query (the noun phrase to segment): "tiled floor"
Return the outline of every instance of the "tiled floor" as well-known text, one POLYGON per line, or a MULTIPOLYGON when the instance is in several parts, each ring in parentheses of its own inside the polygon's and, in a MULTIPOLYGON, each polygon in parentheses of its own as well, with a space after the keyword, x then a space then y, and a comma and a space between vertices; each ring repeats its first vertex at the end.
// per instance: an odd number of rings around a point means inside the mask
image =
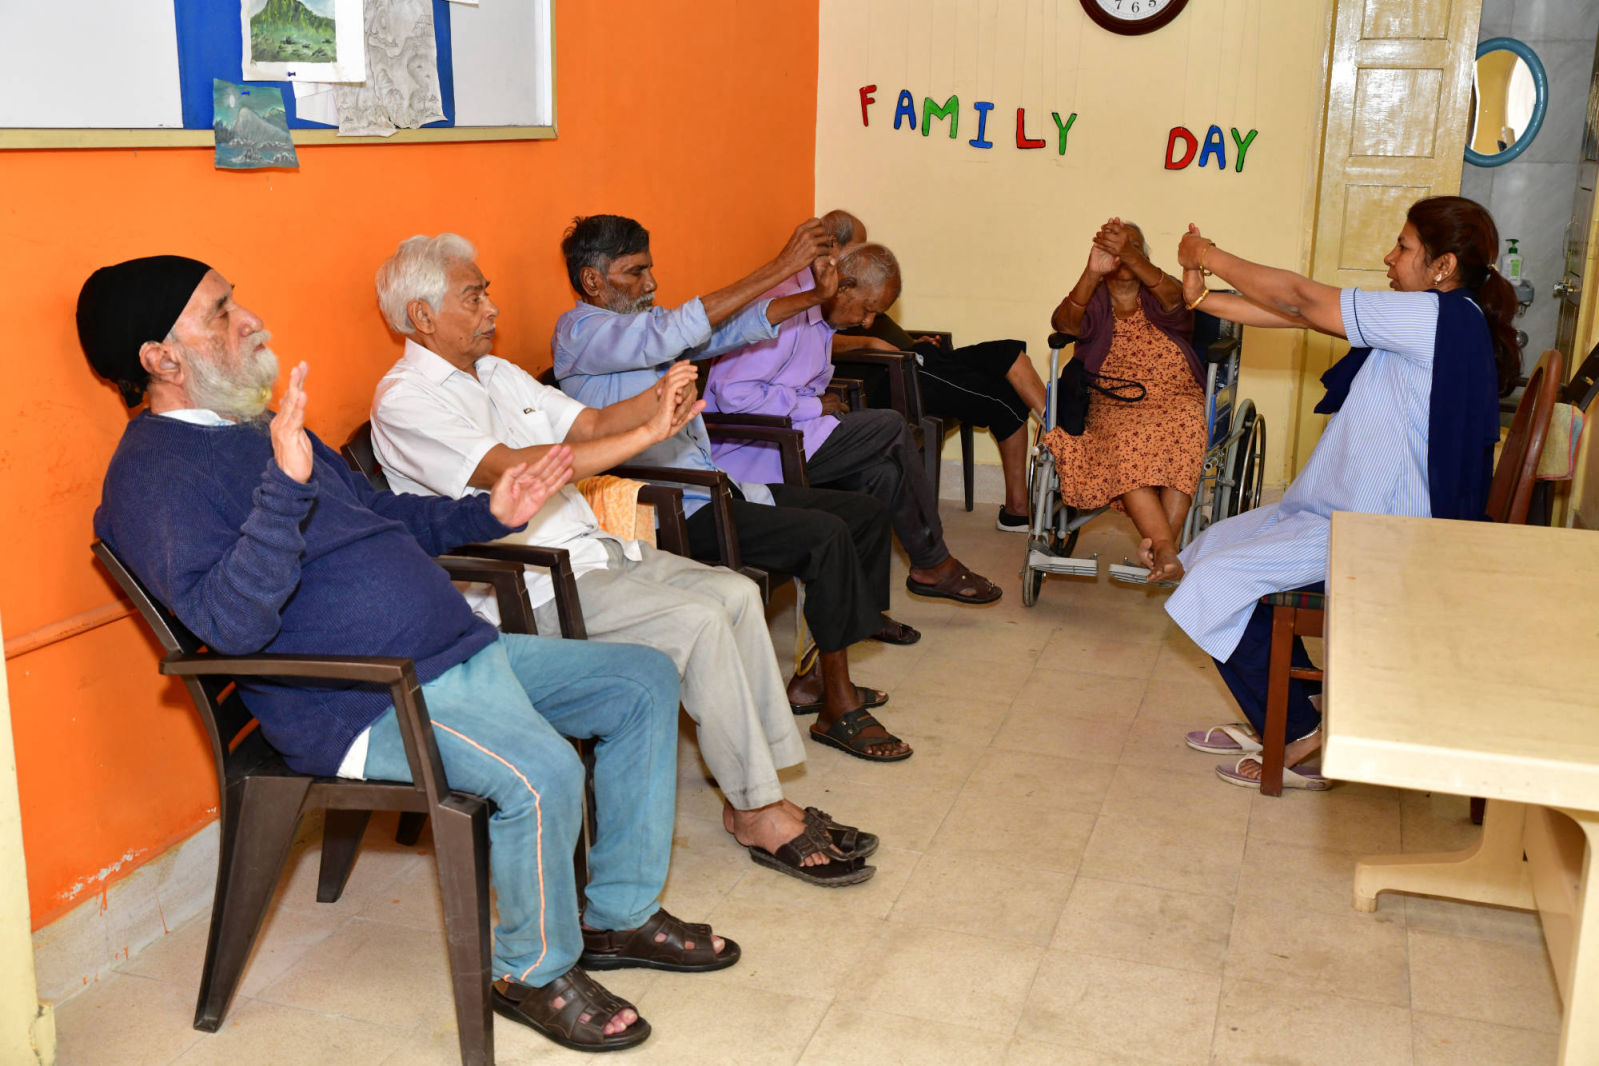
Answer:
MULTIPOLYGON (((906 763, 875 766, 812 744, 808 766, 790 775, 789 794, 881 834, 877 877, 860 888, 820 891, 754 865, 720 828, 718 795, 705 783, 692 741, 684 740, 673 869, 664 900, 679 916, 708 920, 743 944, 743 961, 721 974, 683 976, 635 971, 605 975, 611 988, 636 1002, 656 1032, 631 1058, 659 1064, 1071 1064, 1213 1063, 1498 1066, 1554 1062, 1560 1009, 1536 918, 1526 913, 1386 895, 1375 915, 1350 909, 1351 862, 1363 852, 1455 848, 1471 838, 1464 800, 1354 785, 1271 800, 1217 781, 1211 758, 1183 747, 1182 731, 1230 719, 1230 702, 1210 663, 1166 621, 1159 595, 1107 580, 1048 578, 1036 608, 1022 607, 1016 575, 1023 538, 992 531, 993 506, 968 516, 946 502, 947 530, 959 556, 1006 587, 1002 603, 979 610, 895 596, 895 614, 925 632, 912 648, 862 647, 856 679, 893 692, 882 719, 917 747, 906 763)), ((458 1062, 432 863, 426 851, 397 848, 386 822, 376 824, 341 902, 314 903, 315 843, 300 850, 223 1031, 209 1036, 189 1028, 206 932, 204 920, 179 928, 58 1010, 63 1066, 226 1063, 417 1066, 458 1062)), ((500 1020, 495 1034, 500 1064, 590 1061, 500 1020)), ((1080 551, 1118 562, 1130 547, 1130 526, 1106 517, 1085 533, 1080 551)), ((791 648, 790 611, 775 614, 777 647, 791 648)))

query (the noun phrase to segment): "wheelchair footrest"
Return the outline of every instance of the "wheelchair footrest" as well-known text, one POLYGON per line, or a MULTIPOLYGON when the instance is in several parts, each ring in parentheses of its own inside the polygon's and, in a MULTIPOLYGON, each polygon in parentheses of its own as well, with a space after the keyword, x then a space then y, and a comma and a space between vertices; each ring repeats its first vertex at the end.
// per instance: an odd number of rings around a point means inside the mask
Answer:
POLYGON ((1136 565, 1124 560, 1123 564, 1110 564, 1108 571, 1112 579, 1126 583, 1150 586, 1158 588, 1176 588, 1176 582, 1149 582, 1148 577, 1148 569, 1140 565, 1136 565))
POLYGON ((1053 574, 1079 576, 1097 576, 1099 572, 1098 555, 1086 557, 1055 556, 1036 549, 1028 552, 1028 568, 1053 574))

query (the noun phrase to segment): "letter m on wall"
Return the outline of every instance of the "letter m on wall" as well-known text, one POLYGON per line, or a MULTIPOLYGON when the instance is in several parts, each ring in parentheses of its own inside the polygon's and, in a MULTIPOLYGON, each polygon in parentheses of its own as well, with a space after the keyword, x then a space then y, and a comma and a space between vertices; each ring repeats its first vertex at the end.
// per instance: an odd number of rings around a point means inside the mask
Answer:
POLYGON ((932 122, 935 117, 948 120, 948 136, 952 139, 957 138, 959 105, 958 95, 951 95, 940 108, 931 97, 924 98, 923 112, 921 132, 924 137, 929 135, 932 122))

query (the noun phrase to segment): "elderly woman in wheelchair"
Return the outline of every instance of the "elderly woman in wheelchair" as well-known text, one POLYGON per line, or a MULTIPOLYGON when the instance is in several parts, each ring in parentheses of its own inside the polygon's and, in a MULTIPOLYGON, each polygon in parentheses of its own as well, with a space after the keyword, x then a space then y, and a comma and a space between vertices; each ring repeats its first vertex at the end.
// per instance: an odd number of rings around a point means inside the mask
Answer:
POLYGON ((1139 402, 1118 402, 1118 397, 1096 390, 1091 395, 1083 432, 1077 437, 1057 425, 1042 440, 1055 460, 1063 502, 1082 511, 1109 506, 1128 514, 1141 536, 1139 555, 1151 582, 1173 582, 1183 574, 1177 545, 1201 474, 1208 437, 1205 409, 1205 371, 1191 343, 1193 313, 1185 304, 1180 283, 1148 260, 1143 233, 1135 224, 1113 217, 1096 233, 1084 272, 1051 316, 1054 330, 1077 335, 1075 358, 1088 381, 1143 386, 1139 402))

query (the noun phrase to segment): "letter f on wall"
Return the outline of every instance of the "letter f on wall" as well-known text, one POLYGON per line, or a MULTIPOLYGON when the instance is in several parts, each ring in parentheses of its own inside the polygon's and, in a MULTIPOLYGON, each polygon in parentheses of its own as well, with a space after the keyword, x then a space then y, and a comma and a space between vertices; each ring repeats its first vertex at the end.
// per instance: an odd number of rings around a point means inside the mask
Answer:
POLYGON ((860 87, 859 91, 862 121, 864 126, 869 126, 868 111, 868 105, 875 102, 874 94, 877 88, 875 84, 860 87))

